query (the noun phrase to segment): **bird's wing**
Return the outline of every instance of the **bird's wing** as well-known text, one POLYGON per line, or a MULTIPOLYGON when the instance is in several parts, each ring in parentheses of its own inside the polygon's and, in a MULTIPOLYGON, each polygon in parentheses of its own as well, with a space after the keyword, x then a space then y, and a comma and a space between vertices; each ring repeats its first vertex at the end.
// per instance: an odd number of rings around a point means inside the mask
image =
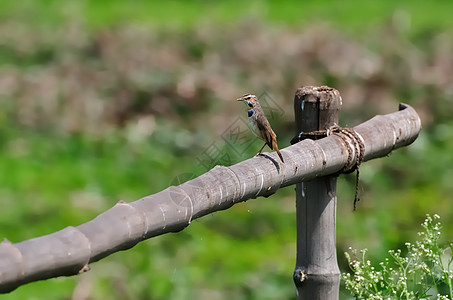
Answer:
POLYGON ((257 122, 258 128, 259 129, 263 139, 264 140, 271 150, 273 150, 273 139, 275 139, 275 134, 270 126, 269 122, 267 120, 264 122, 257 122))

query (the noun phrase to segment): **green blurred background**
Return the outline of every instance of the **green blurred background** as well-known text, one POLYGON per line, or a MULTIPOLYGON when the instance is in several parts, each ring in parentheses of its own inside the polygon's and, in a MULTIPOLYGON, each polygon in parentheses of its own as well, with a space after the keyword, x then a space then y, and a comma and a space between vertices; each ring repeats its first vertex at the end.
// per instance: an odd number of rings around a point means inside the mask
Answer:
MULTIPOLYGON (((16 242, 51 233, 70 225, 82 224, 114 205, 120 199, 130 202, 207 171, 206 166, 199 158, 212 144, 232 158, 228 163, 235 163, 254 155, 262 143, 257 141, 239 156, 221 137, 240 115, 245 117, 245 107, 233 100, 245 93, 266 94, 281 112, 271 122, 278 136, 280 149, 286 147, 294 132, 292 103, 295 90, 302 85, 328 85, 338 89, 343 97, 341 125, 352 127, 375 115, 397 111, 399 101, 414 106, 422 118, 423 131, 415 143, 384 158, 366 163, 361 167, 360 198, 357 211, 353 213, 354 175, 340 176, 338 189, 337 244, 342 271, 348 270, 343 253, 349 247, 368 248, 372 259, 382 259, 389 249, 404 248, 404 242, 414 240, 426 213, 438 213, 444 225, 445 240, 453 240, 452 182, 453 172, 453 2, 449 1, 310 1, 221 1, 49 1, 0 1, 0 238, 16 242)), ((288 186, 269 198, 258 198, 194 221, 184 231, 147 240, 127 251, 114 254, 92 265, 91 271, 79 276, 54 279, 28 284, 3 297, 7 299, 293 299, 295 294, 292 277, 295 261, 295 197, 293 188, 288 186)), ((347 293, 342 291, 341 298, 347 299, 347 293)))

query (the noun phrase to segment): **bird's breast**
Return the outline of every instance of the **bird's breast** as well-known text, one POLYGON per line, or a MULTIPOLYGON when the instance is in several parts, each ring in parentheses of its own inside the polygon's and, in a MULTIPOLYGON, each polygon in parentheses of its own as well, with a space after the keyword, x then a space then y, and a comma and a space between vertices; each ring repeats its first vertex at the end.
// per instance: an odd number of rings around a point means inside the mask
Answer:
POLYGON ((248 124, 251 130, 258 138, 263 139, 263 138, 260 131, 258 127, 256 115, 256 114, 252 109, 248 111, 248 124))

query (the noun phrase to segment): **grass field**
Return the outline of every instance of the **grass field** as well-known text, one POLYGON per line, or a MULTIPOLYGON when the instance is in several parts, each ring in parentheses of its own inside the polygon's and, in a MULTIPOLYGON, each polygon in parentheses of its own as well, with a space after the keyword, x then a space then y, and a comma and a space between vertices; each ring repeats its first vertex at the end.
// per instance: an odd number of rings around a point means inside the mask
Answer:
POLYGON ((328 22, 348 32, 356 32, 364 34, 369 30, 385 24, 396 14, 400 13, 405 15, 414 32, 430 29, 441 29, 453 26, 453 21, 450 17, 451 4, 447 1, 432 1, 428 4, 424 1, 400 1, 396 3, 390 0, 378 1, 364 1, 354 0, 335 2, 325 0, 319 1, 262 1, 249 1, 245 2, 230 0, 217 2, 199 1, 169 1, 163 2, 136 0, 127 2, 115 0, 103 1, 91 1, 87 0, 67 2, 48 0, 35 1, 29 0, 14 1, 0 3, 2 19, 25 19, 29 25, 48 26, 59 26, 70 20, 79 20, 85 22, 90 28, 95 29, 113 25, 118 26, 126 24, 136 23, 148 26, 167 27, 175 27, 183 30, 189 27, 199 26, 203 22, 212 22, 220 26, 229 26, 250 17, 273 25, 294 26, 306 25, 315 22, 328 22))
MULTIPOLYGON (((18 242, 88 221, 120 200, 132 201, 164 189, 181 177, 201 174, 207 170, 196 159, 213 141, 225 151, 230 151, 220 136, 239 115, 245 115, 244 107, 231 100, 245 92, 268 92, 283 113, 271 121, 278 135, 280 148, 288 146, 293 132, 292 100, 295 89, 302 85, 330 85, 340 90, 344 101, 341 124, 352 127, 374 115, 395 111, 400 100, 416 107, 423 120, 423 132, 414 144, 385 158, 362 165, 358 212, 353 213, 354 175, 341 176, 339 180, 338 229, 337 241, 341 268, 347 270, 342 253, 350 246, 368 249, 372 258, 382 259, 388 249, 401 247, 414 237, 426 213, 439 213, 448 239, 453 236, 453 214, 451 210, 453 150, 453 73, 452 4, 447 1, 399 1, 347 1, 335 3, 328 1, 253 1, 249 2, 225 1, 217 3, 205 1, 21 1, 0 2, 0 238, 18 242)), ((26 285, 3 297, 9 299, 208 299, 292 299, 294 295, 292 276, 295 260, 295 209, 293 188, 286 188, 271 197, 252 200, 195 221, 184 231, 154 238, 94 264, 91 271, 76 277, 53 279, 26 285)), ((259 141, 243 155, 234 157, 233 163, 254 155, 261 145, 259 141)))

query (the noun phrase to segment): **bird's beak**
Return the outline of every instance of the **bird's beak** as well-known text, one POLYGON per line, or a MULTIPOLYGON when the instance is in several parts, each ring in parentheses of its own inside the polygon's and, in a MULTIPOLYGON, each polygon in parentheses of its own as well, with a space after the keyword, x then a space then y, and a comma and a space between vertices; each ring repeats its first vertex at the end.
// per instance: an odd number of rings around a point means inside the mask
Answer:
POLYGON ((243 101, 243 100, 242 96, 241 98, 236 99, 236 101, 243 101))

